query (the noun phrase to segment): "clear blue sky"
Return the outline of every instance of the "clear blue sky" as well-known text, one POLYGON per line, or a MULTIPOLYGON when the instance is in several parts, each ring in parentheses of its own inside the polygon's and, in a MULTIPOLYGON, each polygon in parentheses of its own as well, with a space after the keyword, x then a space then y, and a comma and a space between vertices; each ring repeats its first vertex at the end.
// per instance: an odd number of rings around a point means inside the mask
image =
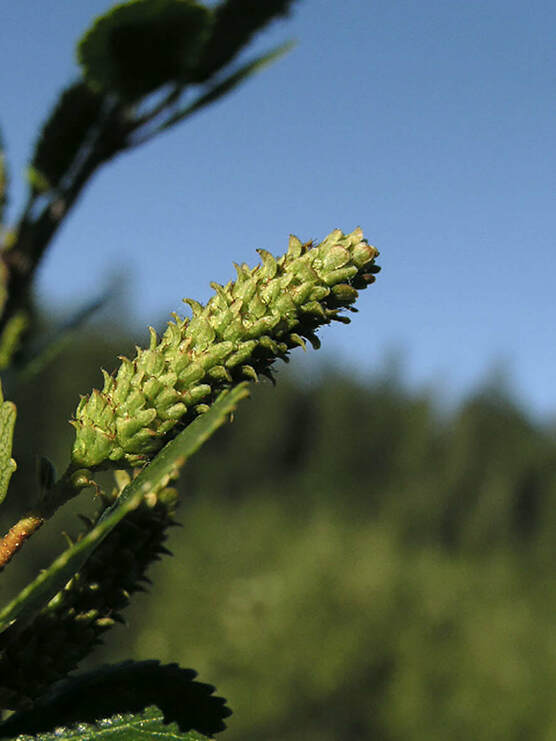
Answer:
MULTIPOLYGON (((412 385, 433 387, 451 399, 471 388, 496 365, 505 364, 518 397, 537 415, 556 415, 556 343, 555 339, 556 131, 556 4, 551 0, 419 0, 301 0, 289 21, 275 25, 256 41, 254 53, 293 36, 299 43, 293 52, 218 104, 144 148, 119 158, 96 177, 46 258, 37 283, 42 299, 69 307, 96 294, 116 266, 130 278, 126 298, 136 327, 160 323, 185 295, 207 299, 209 281, 233 278, 232 260, 255 263, 257 246, 281 253, 291 231, 303 239, 320 238, 337 226, 347 231, 359 224, 381 252, 382 271, 376 284, 362 295, 352 326, 323 329, 323 361, 329 351, 339 354, 342 362, 371 370, 382 365, 389 351, 399 348, 405 355, 407 379, 412 385)), ((3 3, 0 37, 1 121, 12 171, 14 217, 22 197, 21 176, 38 128, 60 89, 75 75, 74 42, 93 16, 112 5, 104 0, 21 0, 3 3)))

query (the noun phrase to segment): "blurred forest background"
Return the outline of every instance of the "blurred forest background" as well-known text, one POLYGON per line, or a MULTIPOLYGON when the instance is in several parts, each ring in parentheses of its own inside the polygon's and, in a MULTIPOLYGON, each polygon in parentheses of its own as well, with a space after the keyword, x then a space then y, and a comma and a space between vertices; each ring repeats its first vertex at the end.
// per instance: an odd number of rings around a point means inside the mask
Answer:
MULTIPOLYGON (((202 681, 213 683, 234 709, 225 737, 250 741, 469 740, 556 739, 556 644, 554 572, 556 557, 556 430, 529 419, 496 381, 489 382, 455 410, 443 412, 433 394, 407 390, 395 365, 374 378, 355 378, 350 371, 328 368, 299 353, 279 372, 277 385, 261 384, 229 424, 189 463, 182 481, 183 502, 169 546, 175 555, 153 568, 151 594, 140 595, 127 615, 129 626, 116 628, 91 661, 154 658, 196 668, 202 681)), ((123 325, 83 331, 37 382, 5 390, 19 407, 15 447, 17 491, 5 502, 5 528, 36 494, 32 455, 46 454, 63 468, 73 429, 62 420, 71 416, 77 396, 100 382, 99 365, 113 369, 117 355, 132 349, 123 325)), ((61 529, 74 534, 79 528, 73 509, 83 510, 82 495, 60 522, 50 523, 29 545, 26 559, 20 559, 4 574, 5 591, 13 590, 65 546, 61 529)))
MULTIPOLYGON (((450 410, 443 405, 442 384, 433 392, 404 384, 403 365, 385 363, 383 372, 355 375, 370 330, 406 339, 424 368, 472 369, 520 336, 531 379, 550 394, 551 322, 538 320, 553 311, 553 210, 550 205, 553 78, 550 7, 482 3, 417 5, 382 3, 378 19, 360 3, 329 3, 326 13, 314 2, 300 31, 300 54, 276 68, 272 94, 245 91, 218 117, 225 129, 210 129, 213 113, 191 126, 192 137, 122 163, 123 181, 106 179, 88 221, 75 222, 51 269, 60 285, 91 298, 82 280, 98 281, 94 260, 105 251, 110 262, 121 248, 126 274, 141 263, 146 280, 139 292, 163 285, 162 302, 171 294, 168 283, 190 276, 205 288, 200 271, 244 256, 231 250, 234 239, 252 254, 250 233, 266 246, 268 236, 303 227, 302 238, 337 225, 353 229, 352 213, 372 226, 371 238, 391 261, 367 299, 388 324, 363 311, 353 320, 365 339, 352 341, 353 355, 327 366, 322 355, 293 354, 291 366, 280 368, 276 388, 265 382, 253 388, 252 397, 184 469, 178 527, 167 545, 175 553, 151 570, 153 586, 126 611, 128 626, 115 628, 88 663, 149 658, 193 668, 225 698, 234 712, 223 738, 234 741, 550 741, 556 739, 556 590, 556 425, 527 413, 495 375, 450 410), (209 224, 214 251, 191 250, 191 263, 183 262, 183 244, 204 245, 209 224), (162 262, 159 244, 176 244, 162 262), (388 275, 382 304, 372 304, 388 275)), ((68 423, 80 395, 101 384, 100 365, 112 371, 120 354, 133 354, 133 323, 119 315, 117 323, 89 324, 32 382, 3 378, 5 394, 18 408, 14 453, 18 466, 2 515, 3 532, 37 499, 37 456, 46 455, 63 471, 74 434, 68 423)), ((8 130, 25 133, 43 89, 56 86, 48 57, 84 4, 49 3, 47 24, 30 2, 11 5, 17 33, 6 34, 6 69, 13 73, 13 104, 5 104, 8 130)), ((57 555, 80 528, 76 513, 96 506, 87 492, 38 533, 2 577, 4 602, 57 555)), ((87 18, 109 3, 87 2, 87 18)))

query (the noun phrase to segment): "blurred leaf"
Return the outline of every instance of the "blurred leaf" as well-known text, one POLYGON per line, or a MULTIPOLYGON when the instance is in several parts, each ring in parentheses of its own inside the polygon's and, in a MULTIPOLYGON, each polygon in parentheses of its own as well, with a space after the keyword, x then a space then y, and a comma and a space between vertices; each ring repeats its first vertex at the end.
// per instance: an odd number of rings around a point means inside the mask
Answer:
MULTIPOLYGON (((22 340, 23 335, 29 326, 29 314, 25 311, 19 311, 10 318, 5 325, 0 337, 0 371, 8 368, 11 364, 15 353, 19 350, 22 340)), ((4 301, 8 296, 3 296, 4 301)))
MULTIPOLYGON (((116 287, 116 281, 100 295, 84 304, 70 317, 54 330, 52 334, 44 339, 27 353, 21 363, 22 367, 17 378, 18 382, 27 383, 43 371, 45 367, 67 348, 75 334, 82 329, 83 325, 96 311, 100 309, 115 295, 116 287)), ((0 340, 0 368, 2 368, 2 345, 0 340)))
POLYGON ((40 194, 47 192, 52 189, 52 185, 44 174, 32 166, 28 166, 25 175, 28 183, 33 191, 40 194))
POLYGON ((9 401, 4 401, 1 384, 0 385, 0 503, 3 501, 6 495, 11 477, 17 466, 15 460, 11 457, 13 436, 14 429, 16 418, 16 405, 9 401))
POLYGON ((52 488, 56 480, 56 470, 54 464, 45 456, 40 456, 37 465, 37 476, 40 489, 43 492, 52 488))
POLYGON ((115 92, 127 99, 136 99, 170 82, 180 83, 187 81, 191 69, 196 65, 200 51, 210 30, 212 18, 211 11, 193 0, 135 0, 115 7, 104 15, 99 17, 79 42, 77 51, 86 81, 95 89, 115 92))
POLYGON ((168 128, 206 106, 212 104, 246 80, 287 53, 293 46, 293 42, 287 42, 260 56, 241 67, 232 74, 213 86, 190 105, 173 115, 157 129, 161 131, 168 128))
POLYGON ((239 401, 248 396, 247 384, 243 383, 228 392, 223 392, 211 408, 195 420, 163 448, 122 493, 113 505, 106 510, 96 526, 85 536, 57 558, 48 569, 44 570, 9 603, 0 613, 0 632, 6 629, 14 620, 23 615, 33 614, 52 598, 81 567, 92 553, 127 513, 135 509, 147 493, 166 486, 171 475, 188 460, 229 417, 239 401))
POLYGON ((203 55, 196 73, 195 82, 203 82, 221 69, 232 60, 251 39, 253 35, 279 16, 285 16, 293 4, 293 0, 241 0, 226 0, 217 5, 214 9, 214 21, 212 33, 203 51, 203 55))
POLYGON ((35 703, 32 710, 18 713, 0 727, 1 738, 8 738, 23 734, 45 739, 60 738, 60 733, 53 734, 54 729, 63 726, 68 729, 63 738, 102 738, 110 734, 110 738, 144 739, 147 734, 163 739, 182 739, 190 741, 204 739, 226 728, 223 719, 231 714, 223 699, 214 695, 214 686, 194 681, 197 672, 173 664, 161 666, 158 661, 150 660, 141 662, 127 661, 121 664, 103 667, 62 682, 35 703))
POLYGON ((80 149, 86 141, 88 135, 98 116, 104 98, 90 89, 85 83, 80 81, 67 88, 61 95, 54 109, 45 124, 38 140, 28 173, 31 185, 40 192, 57 186, 68 171, 80 149))

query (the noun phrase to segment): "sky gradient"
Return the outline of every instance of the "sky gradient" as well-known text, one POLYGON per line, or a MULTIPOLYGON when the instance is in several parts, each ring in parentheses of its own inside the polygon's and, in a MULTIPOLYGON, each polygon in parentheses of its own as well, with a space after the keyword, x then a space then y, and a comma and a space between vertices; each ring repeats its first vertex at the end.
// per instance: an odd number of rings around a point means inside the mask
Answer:
MULTIPOLYGON (((217 104, 144 147, 118 158, 96 176, 54 243, 39 273, 38 289, 43 301, 69 309, 96 295, 113 274, 126 275, 125 300, 135 327, 161 324, 171 311, 186 312, 180 300, 185 295, 204 300, 210 295, 209 280, 226 281, 234 276, 232 260, 255 264, 257 246, 280 255, 290 234, 317 240, 336 227, 350 232, 358 224, 381 252, 382 274, 361 297, 351 326, 323 329, 321 363, 331 356, 366 373, 382 367, 392 352, 401 351, 408 384, 429 387, 448 400, 458 399, 495 368, 504 367, 518 399, 535 415, 556 419, 556 345, 553 333, 556 214, 556 63, 556 5, 552 2, 411 0, 299 0, 292 16, 259 36, 245 58, 292 37, 299 43, 291 53, 217 104)), ((22 175, 40 126, 61 88, 75 77, 74 44, 94 16, 112 5, 100 0, 19 0, 3 7, 0 52, 2 107, 0 119, 12 176, 12 220, 23 199, 22 175)))

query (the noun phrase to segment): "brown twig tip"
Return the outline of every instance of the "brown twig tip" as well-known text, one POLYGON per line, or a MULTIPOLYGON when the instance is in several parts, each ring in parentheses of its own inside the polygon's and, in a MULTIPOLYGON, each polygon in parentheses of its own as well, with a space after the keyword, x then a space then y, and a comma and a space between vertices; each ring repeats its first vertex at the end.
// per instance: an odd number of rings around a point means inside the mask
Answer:
POLYGON ((28 538, 41 527, 45 520, 41 517, 36 515, 30 515, 23 518, 12 527, 0 541, 0 570, 3 569, 28 538))

